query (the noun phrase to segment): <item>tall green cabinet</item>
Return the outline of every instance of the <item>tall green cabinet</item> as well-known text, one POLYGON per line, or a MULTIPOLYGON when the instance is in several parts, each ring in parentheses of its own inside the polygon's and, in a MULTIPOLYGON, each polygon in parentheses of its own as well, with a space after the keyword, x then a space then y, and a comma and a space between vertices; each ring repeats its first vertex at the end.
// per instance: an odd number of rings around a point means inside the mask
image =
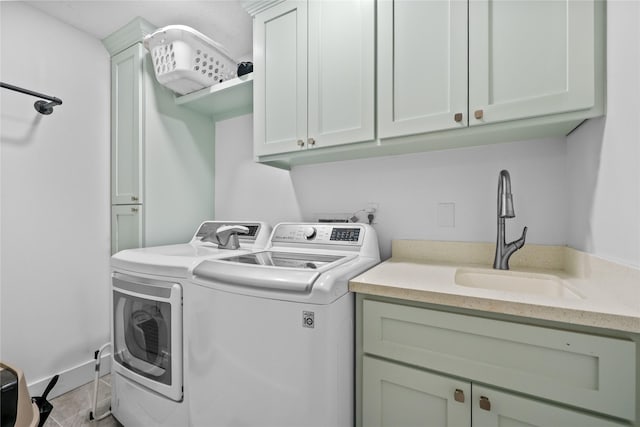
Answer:
POLYGON ((176 104, 174 94, 157 82, 149 55, 141 43, 144 36, 157 28, 141 18, 137 18, 102 41, 111 55, 111 163, 112 253, 129 248, 160 245, 187 241, 197 224, 214 216, 214 124, 212 118, 176 104))

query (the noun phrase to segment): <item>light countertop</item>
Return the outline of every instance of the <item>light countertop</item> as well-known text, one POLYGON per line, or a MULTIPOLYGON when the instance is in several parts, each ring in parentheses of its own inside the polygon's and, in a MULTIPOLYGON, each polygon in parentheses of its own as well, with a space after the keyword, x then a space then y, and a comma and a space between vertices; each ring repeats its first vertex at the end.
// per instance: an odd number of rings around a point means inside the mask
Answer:
POLYGON ((392 258, 356 277, 350 281, 350 290, 354 292, 469 309, 631 332, 640 334, 640 270, 607 261, 597 257, 565 247, 528 245, 513 255, 511 259, 511 270, 507 272, 498 271, 497 274, 523 276, 531 274, 557 278, 575 295, 570 298, 550 296, 528 292, 515 292, 456 285, 456 272, 463 271, 492 274, 496 273, 491 267, 495 245, 482 243, 442 242, 395 240, 392 247, 392 258))

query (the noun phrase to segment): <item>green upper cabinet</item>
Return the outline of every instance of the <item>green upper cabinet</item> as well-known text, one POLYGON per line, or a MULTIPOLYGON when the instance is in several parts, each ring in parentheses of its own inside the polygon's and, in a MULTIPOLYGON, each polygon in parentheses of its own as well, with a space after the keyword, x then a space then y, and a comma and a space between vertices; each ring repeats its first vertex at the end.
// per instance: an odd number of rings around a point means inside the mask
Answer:
POLYGON ((254 12, 254 154, 258 161, 280 167, 320 162, 399 154, 566 135, 586 119, 603 115, 605 111, 606 79, 605 32, 605 0, 599 0, 356 0, 272 1, 246 2, 254 12))
POLYGON ((280 4, 254 17, 254 128, 255 154, 262 155, 295 150, 298 140, 306 142, 307 120, 307 3, 299 1, 288 1, 280 4))
POLYGON ((554 134, 565 134, 586 118, 604 114, 604 2, 596 0, 471 0, 467 1, 449 0, 422 1, 402 0, 378 0, 378 132, 381 139, 501 123, 480 133, 464 132, 450 134, 452 147, 474 135, 489 142, 492 138, 528 138, 554 134))
POLYGON ((112 141, 111 162, 111 203, 115 205, 142 203, 143 171, 142 163, 143 161, 142 148, 143 93, 144 87, 142 70, 143 66, 144 48, 138 43, 113 56, 111 60, 111 77, 112 81, 111 92, 112 141))
POLYGON ((490 0, 469 0, 469 121, 472 126, 590 109, 595 106, 595 40, 595 0, 524 0, 512 1, 490 0))
POLYGON ((257 157, 309 149, 374 140, 374 4, 372 0, 339 1, 285 1, 257 14, 254 19, 254 151, 257 157))
POLYGON ((423 1, 401 0, 378 0, 378 85, 378 137, 383 138, 463 127, 467 125, 467 2, 456 0, 423 1))

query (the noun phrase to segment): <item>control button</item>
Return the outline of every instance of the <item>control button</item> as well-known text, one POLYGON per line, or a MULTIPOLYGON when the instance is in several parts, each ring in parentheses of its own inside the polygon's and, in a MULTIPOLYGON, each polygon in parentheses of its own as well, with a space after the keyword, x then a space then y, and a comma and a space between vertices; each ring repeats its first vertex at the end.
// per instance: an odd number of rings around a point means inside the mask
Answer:
POLYGON ((305 227, 304 231, 303 229, 303 234, 306 239, 307 240, 311 240, 316 237, 316 229, 313 227, 305 227))

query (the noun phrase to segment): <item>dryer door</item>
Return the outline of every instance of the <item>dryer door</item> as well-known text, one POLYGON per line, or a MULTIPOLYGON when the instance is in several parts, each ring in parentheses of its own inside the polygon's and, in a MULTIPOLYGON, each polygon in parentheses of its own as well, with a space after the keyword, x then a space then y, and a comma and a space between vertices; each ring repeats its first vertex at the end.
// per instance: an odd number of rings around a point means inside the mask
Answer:
POLYGON ((113 273, 113 350, 114 366, 117 372, 176 401, 180 401, 182 396, 182 289, 179 283, 163 282, 113 273))

